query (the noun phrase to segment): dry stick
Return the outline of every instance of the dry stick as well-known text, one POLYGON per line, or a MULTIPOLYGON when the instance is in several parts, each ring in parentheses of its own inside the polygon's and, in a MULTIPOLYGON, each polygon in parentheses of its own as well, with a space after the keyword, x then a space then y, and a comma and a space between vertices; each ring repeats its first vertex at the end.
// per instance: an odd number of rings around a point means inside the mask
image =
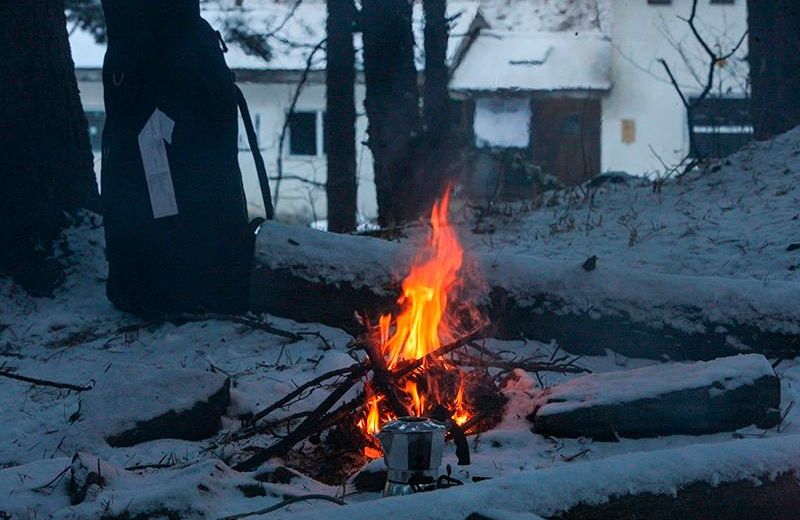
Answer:
POLYGON ((301 341, 304 335, 276 328, 262 321, 237 315, 232 315, 213 313, 197 314, 187 313, 165 314, 161 320, 165 322, 175 321, 198 322, 214 320, 231 322, 267 332, 271 334, 296 341, 301 341))
POLYGON ((459 354, 460 358, 454 361, 458 366, 473 367, 497 368, 503 370, 509 370, 520 369, 530 372, 555 372, 564 374, 569 373, 575 374, 582 373, 590 373, 591 371, 585 368, 576 366, 569 363, 563 365, 556 363, 542 363, 519 361, 520 362, 498 359, 482 359, 466 354, 459 354))
POLYGON ((252 471, 271 458, 285 453, 300 441, 306 438, 317 430, 321 419, 355 384, 361 378, 352 374, 335 389, 304 421, 287 436, 271 446, 261 449, 252 456, 236 465, 234 469, 238 471, 252 471))
POLYGON ((357 363, 350 366, 327 372, 301 385, 281 399, 268 406, 253 416, 252 422, 255 422, 265 417, 272 412, 285 406, 294 399, 300 396, 305 390, 318 385, 331 378, 343 375, 347 375, 359 377, 366 371, 366 367, 362 363, 357 363))
POLYGON ((16 373, 4 370, 0 370, 0 377, 4 377, 21 381, 41 386, 45 386, 82 392, 91 390, 93 386, 81 386, 68 383, 64 383, 21 375, 16 373))

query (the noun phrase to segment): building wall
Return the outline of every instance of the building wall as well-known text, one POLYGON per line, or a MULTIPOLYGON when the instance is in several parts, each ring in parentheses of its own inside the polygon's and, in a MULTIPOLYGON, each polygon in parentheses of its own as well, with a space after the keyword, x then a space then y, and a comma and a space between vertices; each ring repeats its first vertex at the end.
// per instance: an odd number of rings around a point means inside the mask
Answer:
MULTIPOLYGON (((613 62, 614 87, 603 101, 602 140, 602 167, 604 171, 625 171, 632 174, 656 174, 665 170, 659 158, 668 165, 674 165, 688 152, 689 144, 685 110, 657 59, 665 58, 687 93, 695 96, 702 89, 691 73, 690 66, 704 82, 707 71, 707 60, 701 48, 692 35, 687 24, 677 17, 689 17, 693 0, 674 0, 668 5, 648 4, 648 0, 614 0, 610 31, 614 47, 613 62), (633 121, 626 125, 629 140, 633 126, 633 142, 623 142, 623 120, 633 121)), ((733 0, 732 4, 712 4, 710 0, 698 0, 697 26, 712 47, 720 45, 724 51, 733 47, 746 29, 746 0, 733 0)), ((734 57, 716 71, 718 80, 712 93, 741 96, 745 94, 748 69, 744 61, 747 51, 745 42, 734 57)))
MULTIPOLYGON (((275 179, 270 182, 273 198, 277 192, 279 196, 276 206, 278 217, 282 220, 309 223, 325 219, 327 210, 324 184, 326 180, 326 162, 322 151, 321 133, 317 156, 291 156, 286 138, 283 155, 283 175, 290 178, 281 182, 279 188, 275 179), (296 179, 306 179, 312 182, 302 182, 296 179)), ((278 145, 283 124, 296 88, 295 84, 285 83, 266 84, 262 83, 239 83, 248 102, 253 119, 258 121, 259 141, 270 178, 277 174, 278 145)), ((362 219, 375 218, 377 211, 371 153, 366 145, 366 117, 360 114, 357 120, 357 141, 358 209, 362 219)), ((251 153, 247 148, 243 128, 240 123, 240 148, 239 157, 249 209, 252 216, 263 215, 264 211, 255 168, 251 153)), ((296 106, 296 111, 312 111, 322 113, 325 107, 324 84, 308 84, 303 90, 296 106)), ((85 111, 97 111, 103 109, 102 83, 95 81, 80 81, 79 86, 85 111)), ((364 89, 362 85, 356 85, 356 109, 363 107, 364 89)), ((100 152, 95 151, 95 167, 99 183, 100 167, 100 152)))

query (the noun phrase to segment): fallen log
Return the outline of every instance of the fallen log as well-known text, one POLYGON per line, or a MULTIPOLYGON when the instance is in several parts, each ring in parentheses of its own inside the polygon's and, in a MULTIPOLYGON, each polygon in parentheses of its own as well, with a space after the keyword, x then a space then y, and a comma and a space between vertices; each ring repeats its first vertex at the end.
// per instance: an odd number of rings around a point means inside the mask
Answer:
MULTIPOLYGON (((794 520, 800 504, 800 436, 787 435, 777 438, 739 440, 646 452, 636 452, 593 461, 566 463, 546 469, 527 471, 444 490, 376 501, 366 506, 360 504, 325 510, 326 520, 365 520, 377 518, 435 518, 439 520, 458 520, 486 518, 497 520, 540 517, 550 519, 576 520, 613 519, 697 520, 712 518, 719 520, 794 520)), ((296 520, 320 518, 319 510, 296 514, 296 520)))
POLYGON ((770 363, 761 354, 747 354, 704 362, 663 364, 637 369, 582 376, 549 388, 537 399, 534 412, 529 416, 537 433, 558 437, 588 437, 598 440, 613 440, 618 437, 637 438, 685 434, 694 435, 731 431, 754 424, 765 429, 777 425, 780 420, 780 383, 770 363))
POLYGON ((102 438, 112 447, 127 447, 152 440, 170 438, 196 441, 212 437, 221 427, 221 420, 230 402, 230 380, 222 375, 199 370, 159 369, 137 364, 116 364, 98 378, 93 390, 86 393, 71 432, 78 442, 89 445, 91 439, 102 438))
MULTIPOLYGON (((780 357, 796 355, 800 350, 800 284, 785 281, 773 282, 651 273, 605 264, 600 258, 593 270, 536 257, 499 254, 474 256, 475 272, 485 280, 485 289, 476 302, 491 321, 494 336, 505 338, 525 337, 545 341, 556 340, 567 351, 580 354, 602 354, 608 349, 633 357, 684 359, 709 359, 749 351, 780 357)), ((252 296, 252 309, 302 321, 320 322, 358 334, 362 330, 353 314, 367 312, 372 316, 395 309, 400 283, 416 251, 405 245, 372 238, 333 234, 268 221, 258 237, 252 296)))

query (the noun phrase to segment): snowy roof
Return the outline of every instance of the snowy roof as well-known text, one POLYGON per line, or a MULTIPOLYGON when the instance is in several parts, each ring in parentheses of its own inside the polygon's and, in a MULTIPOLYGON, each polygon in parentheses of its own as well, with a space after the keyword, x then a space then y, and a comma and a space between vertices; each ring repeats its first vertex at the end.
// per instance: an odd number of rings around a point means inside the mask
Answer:
MULTIPOLYGON (((272 54, 268 61, 247 52, 235 43, 228 42, 229 51, 226 55, 226 61, 232 69, 249 70, 299 71, 305 69, 309 56, 325 37, 326 7, 325 2, 317 0, 305 0, 300 3, 271 0, 247 0, 239 7, 231 0, 215 0, 202 3, 202 16, 216 29, 225 34, 225 29, 242 24, 250 32, 265 35, 272 54)), ((448 47, 448 59, 453 62, 478 16, 479 1, 456 1, 448 2, 447 16, 450 20, 450 39, 448 47)), ((88 32, 77 29, 71 33, 70 40, 75 66, 80 69, 101 69, 106 44, 96 42, 88 32)), ((413 24, 416 42, 416 59, 419 69, 424 65, 422 38, 424 23, 421 5, 414 3, 413 24)), ((316 70, 325 69, 325 49, 318 49, 311 59, 311 69, 316 70)), ((360 36, 356 34, 357 59, 360 64, 360 36)))
POLYGON ((451 83, 451 90, 465 92, 506 91, 609 90, 612 85, 611 67, 612 57, 612 44, 601 32, 518 32, 483 30, 471 45, 463 60, 455 71, 451 83))

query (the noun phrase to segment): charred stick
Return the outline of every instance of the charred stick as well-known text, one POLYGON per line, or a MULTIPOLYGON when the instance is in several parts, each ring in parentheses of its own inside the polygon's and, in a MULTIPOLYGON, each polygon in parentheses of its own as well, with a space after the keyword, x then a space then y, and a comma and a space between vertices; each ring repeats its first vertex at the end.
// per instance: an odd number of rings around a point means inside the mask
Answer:
POLYGON ((394 414, 401 417, 409 414, 407 408, 398 397, 391 379, 392 378, 385 359, 372 342, 366 341, 359 345, 366 353, 369 359, 373 373, 373 382, 376 386, 376 390, 387 398, 388 403, 394 414))
POLYGON ((5 370, 0 370, 0 377, 4 377, 33 384, 33 385, 54 387, 55 388, 71 390, 79 392, 90 391, 94 386, 83 386, 43 379, 26 376, 5 370))
POLYGON ((306 419, 284 438, 269 447, 260 449, 252 456, 236 465, 234 469, 245 472, 254 470, 272 457, 282 455, 289 451, 293 446, 318 430, 320 421, 331 408, 353 387, 360 377, 352 374, 337 387, 306 419))
POLYGON ((423 365, 440 357, 442 357, 462 347, 466 344, 474 340, 481 335, 483 329, 478 329, 449 344, 443 346, 414 361, 407 362, 391 373, 392 378, 399 379, 407 375, 423 365))

